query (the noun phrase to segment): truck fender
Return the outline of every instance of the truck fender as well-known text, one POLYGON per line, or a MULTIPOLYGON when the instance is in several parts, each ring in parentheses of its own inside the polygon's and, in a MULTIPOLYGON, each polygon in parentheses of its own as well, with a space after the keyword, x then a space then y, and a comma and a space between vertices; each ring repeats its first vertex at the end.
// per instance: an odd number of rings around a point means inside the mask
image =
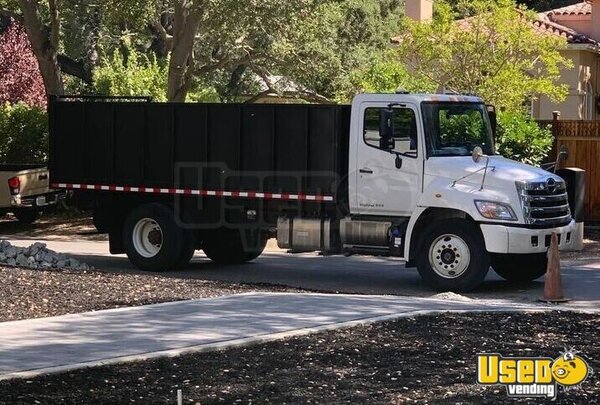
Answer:
POLYGON ((416 237, 415 232, 418 234, 422 227, 434 220, 450 218, 468 218, 476 221, 482 219, 474 204, 474 200, 478 199, 478 194, 480 194, 482 199, 490 199, 501 202, 505 200, 508 202, 507 196, 489 189, 484 189, 485 195, 477 186, 457 184, 453 187, 451 183, 446 179, 438 179, 430 183, 423 194, 409 221, 405 238, 404 257, 407 261, 412 261, 414 255, 412 251, 416 237), (427 221, 423 220, 427 217, 427 221))

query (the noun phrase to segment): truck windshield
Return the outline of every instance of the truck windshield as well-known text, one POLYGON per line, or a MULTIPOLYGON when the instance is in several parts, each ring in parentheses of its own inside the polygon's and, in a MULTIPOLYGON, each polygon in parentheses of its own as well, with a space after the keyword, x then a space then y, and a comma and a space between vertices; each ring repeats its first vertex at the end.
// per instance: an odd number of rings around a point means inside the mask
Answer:
POLYGON ((424 102, 422 105, 426 135, 426 141, 428 156, 470 156, 475 146, 481 146, 485 154, 494 155, 494 146, 491 126, 485 105, 478 103, 439 102, 435 103, 424 102))

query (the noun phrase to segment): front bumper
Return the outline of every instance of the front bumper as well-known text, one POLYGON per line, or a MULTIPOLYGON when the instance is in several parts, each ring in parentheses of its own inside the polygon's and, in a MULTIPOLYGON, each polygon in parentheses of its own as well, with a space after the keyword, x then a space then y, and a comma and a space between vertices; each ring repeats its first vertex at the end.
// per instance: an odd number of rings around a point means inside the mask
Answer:
POLYGON ((480 225, 485 241, 487 251, 491 253, 512 254, 525 254, 542 253, 546 252, 549 246, 552 233, 556 232, 559 238, 559 250, 566 250, 570 248, 573 243, 576 226, 574 220, 568 225, 556 228, 538 229, 533 229, 521 227, 486 224, 480 225))

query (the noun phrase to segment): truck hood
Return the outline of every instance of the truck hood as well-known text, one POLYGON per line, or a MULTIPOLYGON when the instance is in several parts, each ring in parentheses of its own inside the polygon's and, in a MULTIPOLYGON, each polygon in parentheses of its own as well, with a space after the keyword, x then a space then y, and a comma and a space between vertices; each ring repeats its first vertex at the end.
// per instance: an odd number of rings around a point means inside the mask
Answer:
MULTIPOLYGON (((489 167, 486 178, 485 185, 494 188, 501 188, 509 183, 514 185, 515 181, 543 181, 550 177, 554 177, 556 181, 561 178, 545 170, 518 162, 499 156, 490 157, 489 167)), ((463 177, 481 170, 481 172, 472 175, 459 182, 462 184, 471 184, 480 186, 483 178, 484 171, 482 170, 485 166, 486 158, 482 158, 479 163, 475 163, 469 155, 468 157, 434 157, 427 160, 425 166, 425 172, 426 176, 433 176, 439 178, 446 178, 452 181, 457 180, 463 177)))

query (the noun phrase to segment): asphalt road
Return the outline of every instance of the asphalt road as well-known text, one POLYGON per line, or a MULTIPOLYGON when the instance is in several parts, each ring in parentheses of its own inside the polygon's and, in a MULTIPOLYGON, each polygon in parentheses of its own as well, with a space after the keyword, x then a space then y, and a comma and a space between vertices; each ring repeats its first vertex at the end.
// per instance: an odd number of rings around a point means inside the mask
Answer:
MULTIPOLYGON (((266 252, 254 262, 236 266, 221 266, 214 264, 199 251, 185 270, 163 274, 171 277, 226 281, 241 283, 262 283, 283 285, 311 290, 332 292, 397 295, 428 297, 436 293, 421 283, 416 269, 406 269, 402 260, 391 258, 360 256, 345 257, 341 256, 321 256, 312 253, 292 255, 278 249, 271 242, 266 252)), ((108 243, 100 241, 48 241, 37 239, 9 239, 12 244, 26 246, 37 241, 46 243, 50 249, 69 254, 103 271, 128 272, 140 273, 127 259, 125 255, 111 256, 108 252, 108 243)), ((583 308, 600 307, 600 260, 562 262, 562 274, 566 295, 574 300, 570 305, 583 308)), ((512 283, 502 280, 491 269, 483 286, 475 292, 467 294, 469 297, 527 302, 534 301, 543 296, 543 279, 529 283, 512 283)))

